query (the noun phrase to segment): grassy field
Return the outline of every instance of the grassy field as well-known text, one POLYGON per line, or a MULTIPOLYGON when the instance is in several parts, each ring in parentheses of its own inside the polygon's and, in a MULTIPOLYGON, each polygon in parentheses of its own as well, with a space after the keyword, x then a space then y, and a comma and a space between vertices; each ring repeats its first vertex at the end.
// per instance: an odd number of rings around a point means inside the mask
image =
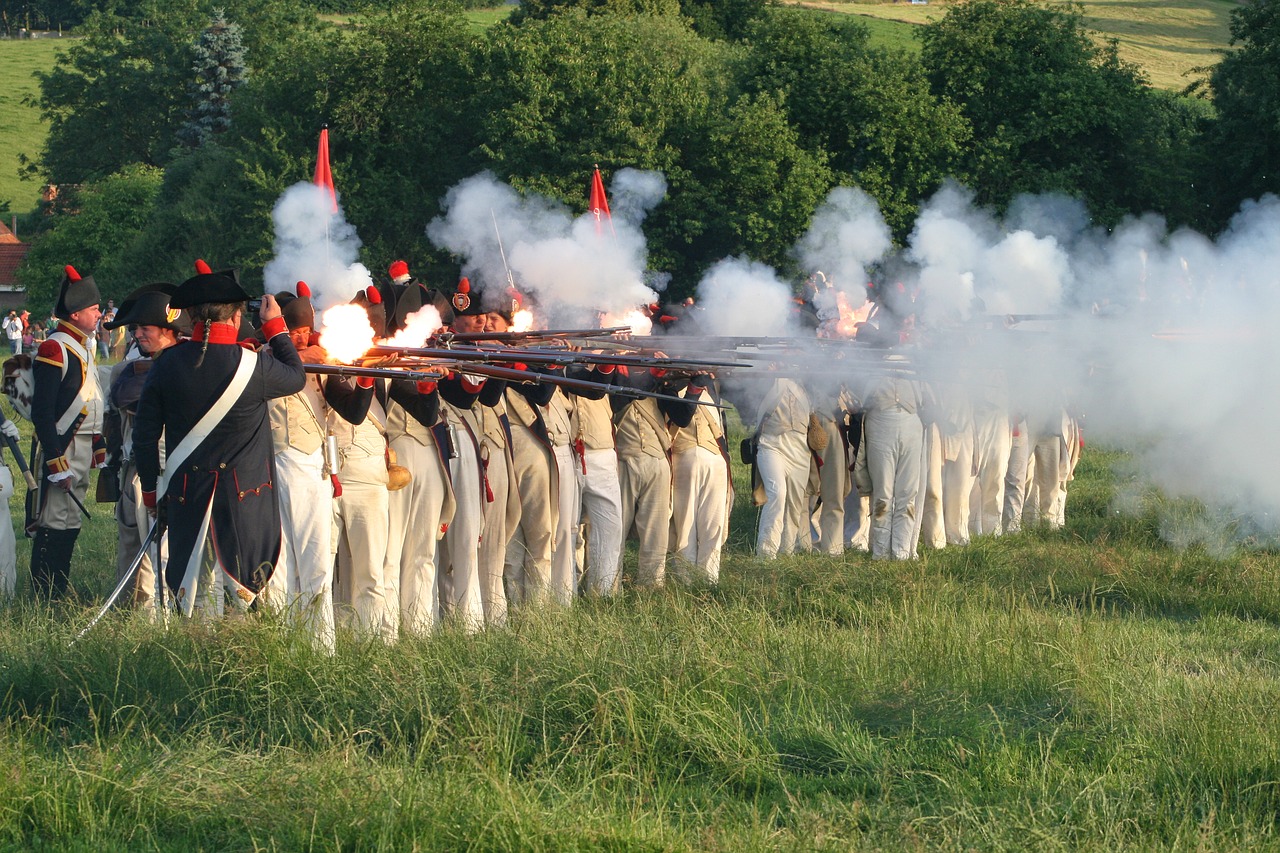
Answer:
MULTIPOLYGON (((1156 87, 1178 90, 1186 87, 1194 78, 1188 74, 1195 68, 1214 64, 1219 57, 1215 51, 1228 47, 1230 11, 1239 5, 1235 0, 1181 0, 1177 2, 1157 2, 1153 0, 1086 0, 1078 4, 1083 11, 1087 25, 1102 37, 1117 39, 1122 58, 1141 67, 1156 87)), ((826 0, 787 0, 798 5, 913 25, 925 24, 944 16, 950 3, 946 0, 934 0, 927 5, 901 2, 830 2, 826 0)))
MULTIPOLYGON (((1155 498, 1134 518, 1111 511, 1116 454, 1088 448, 1071 494, 1065 531, 1034 531, 926 554, 916 563, 873 563, 862 554, 756 562, 748 552, 753 516, 740 495, 722 583, 716 588, 676 587, 517 616, 510 628, 468 637, 453 630, 391 647, 340 636, 338 656, 324 659, 269 618, 160 627, 116 614, 73 648, 67 643, 93 612, 88 606, 42 611, 23 599, 0 614, 0 846, 7 849, 842 850, 863 848, 1201 850, 1275 847, 1280 775, 1280 603, 1274 554, 1215 559, 1162 546, 1155 498)), ((90 505, 96 518, 81 540, 75 577, 81 594, 98 598, 110 587, 113 546, 105 506, 90 505)))
POLYGON ((31 158, 37 157, 46 131, 46 123, 41 120, 37 109, 23 104, 23 98, 39 94, 33 72, 51 70, 57 53, 66 42, 56 39, 35 39, 31 40, 0 40, 0 202, 10 201, 13 212, 21 213, 32 209, 39 199, 40 185, 34 181, 23 181, 18 178, 19 154, 25 154, 31 158))

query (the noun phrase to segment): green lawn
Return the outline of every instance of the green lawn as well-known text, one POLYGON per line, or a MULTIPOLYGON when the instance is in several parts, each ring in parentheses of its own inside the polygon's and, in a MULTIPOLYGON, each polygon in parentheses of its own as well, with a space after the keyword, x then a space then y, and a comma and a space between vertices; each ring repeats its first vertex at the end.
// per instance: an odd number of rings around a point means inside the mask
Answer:
POLYGON ((36 159, 46 131, 46 124, 41 120, 37 109, 23 104, 23 98, 39 94, 33 73, 38 70, 51 70, 57 53, 66 41, 51 38, 27 40, 0 40, 0 202, 9 201, 14 212, 21 213, 32 209, 38 200, 41 187, 37 181, 21 181, 18 176, 20 153, 36 159))
MULTIPOLYGON (((1229 18, 1231 10, 1238 5, 1234 0, 1182 0, 1173 3, 1156 0, 1086 0, 1080 3, 1088 26, 1105 38, 1117 38, 1121 57, 1141 67, 1156 87, 1180 90, 1193 80, 1188 74, 1194 68, 1213 64, 1218 60, 1216 51, 1227 47, 1229 39, 1229 18)), ((928 5, 899 2, 833 2, 829 0, 786 0, 797 5, 863 16, 869 19, 895 21, 910 25, 924 24, 944 16, 950 3, 945 0, 933 0, 928 5)))
MULTIPOLYGON (((1064 532, 1038 530, 931 553, 914 563, 873 563, 862 554, 756 562, 748 552, 752 519, 739 469, 736 526, 719 588, 669 588, 517 616, 510 627, 469 637, 453 629, 391 647, 340 636, 338 656, 324 659, 270 618, 163 627, 115 614, 73 648, 67 643, 92 614, 90 605, 42 611, 23 601, 0 612, 0 846, 13 849, 762 850, 943 849, 1275 849, 1280 769, 1280 603, 1274 554, 1241 554, 1220 561, 1159 542, 1161 503, 1151 496, 1136 518, 1111 511, 1116 454, 1088 448, 1073 488, 1064 532)), ((80 543, 75 586, 91 599, 106 594, 113 569, 108 506, 89 504, 96 517, 80 543)))

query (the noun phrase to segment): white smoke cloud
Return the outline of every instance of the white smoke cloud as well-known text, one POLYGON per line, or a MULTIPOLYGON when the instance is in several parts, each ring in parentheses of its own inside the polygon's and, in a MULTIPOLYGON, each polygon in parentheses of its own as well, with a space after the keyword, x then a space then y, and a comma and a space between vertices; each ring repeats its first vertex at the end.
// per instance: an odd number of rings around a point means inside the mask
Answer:
POLYGON ((328 191, 311 183, 299 183, 287 189, 277 202, 272 213, 275 232, 274 257, 264 267, 264 288, 267 293, 294 291, 297 281, 305 281, 312 290, 314 305, 320 310, 351 300, 357 292, 373 284, 369 270, 356 260, 362 244, 353 225, 346 222, 341 210, 332 213, 328 191))
POLYGON ((700 331, 716 336, 779 336, 797 333, 799 328, 792 317, 792 292, 790 286, 781 280, 770 266, 744 259, 726 259, 713 266, 699 283, 697 302, 702 310, 699 316, 700 331))
POLYGON ((639 226, 645 215, 665 194, 665 180, 654 173, 623 170, 614 182, 613 220, 598 223, 591 213, 575 217, 563 203, 532 193, 521 194, 486 172, 463 181, 449 191, 444 200, 445 214, 429 223, 426 234, 434 244, 461 257, 463 274, 468 276, 487 304, 498 305, 505 299, 509 273, 518 291, 530 298, 543 322, 550 326, 595 326, 600 314, 621 315, 657 298, 655 290, 646 282, 647 248, 639 226))

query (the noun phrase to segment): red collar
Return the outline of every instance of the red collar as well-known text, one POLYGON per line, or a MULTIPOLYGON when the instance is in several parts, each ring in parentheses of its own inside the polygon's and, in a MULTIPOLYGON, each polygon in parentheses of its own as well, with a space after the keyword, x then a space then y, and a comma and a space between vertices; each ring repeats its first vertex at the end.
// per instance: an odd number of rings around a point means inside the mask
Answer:
POLYGON ((55 332, 62 332, 69 335, 76 341, 82 344, 87 340, 88 334, 77 327, 68 320, 59 318, 55 332))
MULTIPOLYGON (((238 326, 229 323, 215 322, 208 326, 208 344, 238 344, 238 326)), ((194 327, 192 340, 198 342, 204 342, 206 325, 202 322, 197 322, 194 327)))

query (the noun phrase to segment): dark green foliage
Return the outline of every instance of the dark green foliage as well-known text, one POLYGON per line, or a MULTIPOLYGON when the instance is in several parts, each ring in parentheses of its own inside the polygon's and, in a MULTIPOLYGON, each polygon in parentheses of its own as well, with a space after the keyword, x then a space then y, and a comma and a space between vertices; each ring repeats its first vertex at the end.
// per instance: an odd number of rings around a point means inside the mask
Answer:
POLYGON ((865 28, 842 16, 817 16, 798 9, 775 9, 752 26, 748 37, 751 47, 743 66, 743 84, 749 91, 784 92, 787 114, 806 150, 825 153, 837 183, 861 186, 877 199, 888 222, 904 235, 909 228, 918 203, 934 191, 945 178, 956 174, 962 149, 969 141, 970 129, 954 105, 933 97, 916 61, 906 55, 869 49, 865 28))
POLYGON ((1209 85, 1217 115, 1210 125, 1205 139, 1206 159, 1213 168, 1214 184, 1212 217, 1216 223, 1223 224, 1243 200, 1258 197, 1267 192, 1280 193, 1280 3, 1273 0, 1253 0, 1232 11, 1232 44, 1235 49, 1225 53, 1210 75, 1209 85))
POLYGON ((178 139, 187 147, 198 148, 216 135, 224 133, 231 127, 230 101, 233 92, 243 84, 246 75, 245 54, 238 25, 228 22, 222 10, 218 9, 194 46, 194 62, 192 70, 196 79, 188 86, 192 101, 187 120, 178 132, 178 139))
POLYGON ((77 212, 72 216, 62 216, 32 247, 19 271, 19 276, 26 288, 28 308, 37 316, 44 316, 54 307, 65 264, 71 264, 85 274, 93 274, 104 298, 118 299, 145 281, 129 278, 121 266, 124 251, 143 234, 149 222, 163 176, 159 169, 134 164, 108 177, 86 184, 69 201, 77 212))
POLYGON ((1176 163, 1188 119, 1158 104, 1138 70, 1120 60, 1114 42, 1098 47, 1085 29, 1081 11, 1071 7, 1050 7, 1027 0, 971 0, 953 8, 941 22, 922 30, 922 59, 935 96, 956 103, 972 127, 973 143, 963 160, 963 172, 971 178, 981 204, 1004 205, 1017 194, 1059 191, 1084 197, 1100 220, 1113 223, 1122 213, 1146 209, 1156 200, 1143 173, 1149 169, 1181 171, 1176 163))

